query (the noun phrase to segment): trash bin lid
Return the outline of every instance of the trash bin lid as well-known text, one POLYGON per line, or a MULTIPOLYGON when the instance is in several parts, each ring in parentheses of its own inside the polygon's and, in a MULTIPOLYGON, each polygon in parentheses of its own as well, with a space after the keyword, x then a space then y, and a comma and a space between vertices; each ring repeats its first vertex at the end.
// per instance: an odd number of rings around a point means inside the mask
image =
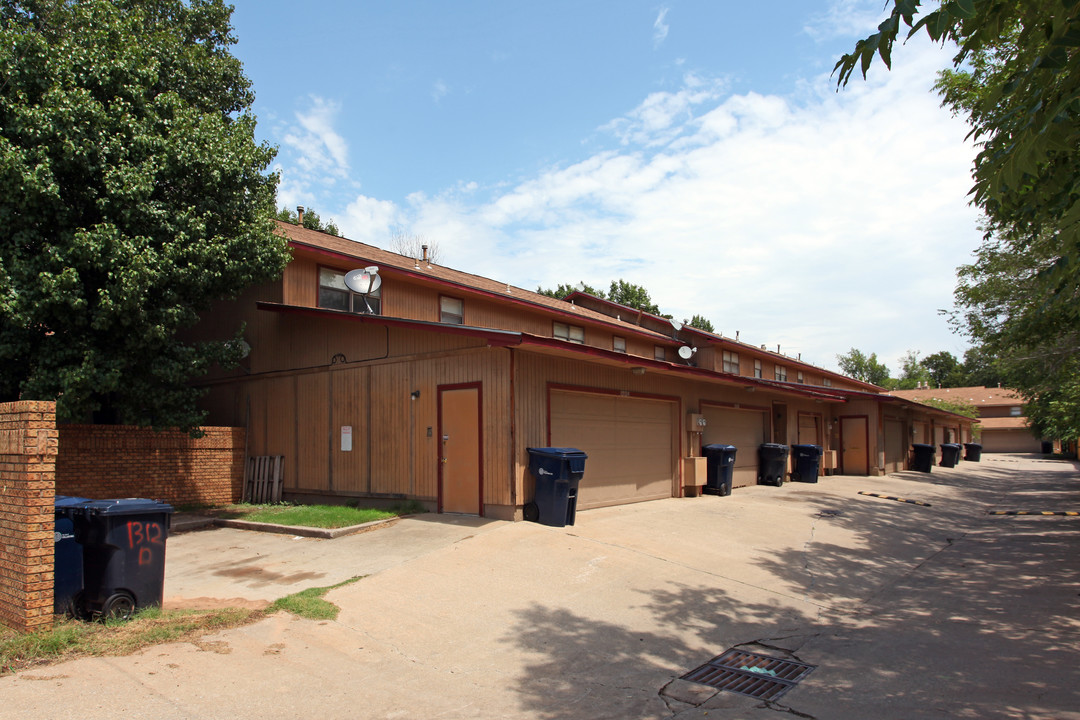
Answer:
POLYGON ((551 457, 587 457, 586 453, 577 448, 567 447, 556 447, 534 448, 526 448, 529 453, 539 455, 551 457))
POLYGON ((723 452, 737 450, 736 446, 712 443, 714 444, 707 444, 702 446, 703 451, 723 452))
POLYGON ((822 452, 822 447, 817 445, 811 444, 796 444, 792 445, 792 449, 800 450, 805 452, 809 452, 813 451, 822 452))
POLYGON ((788 446, 782 444, 772 443, 764 443, 760 445, 761 448, 778 449, 782 448, 786 450, 788 446))
POLYGON ((86 503, 85 510, 88 514, 101 515, 132 515, 166 513, 171 514, 174 510, 172 506, 166 503, 144 498, 126 498, 122 499, 113 499, 93 500, 86 503))
POLYGON ((72 496, 56 495, 54 499, 54 506, 57 508, 71 508, 83 505, 85 503, 91 502, 88 498, 72 496))
POLYGON ((924 443, 913 443, 911 447, 916 448, 923 449, 928 448, 933 449, 933 445, 928 444, 924 443))

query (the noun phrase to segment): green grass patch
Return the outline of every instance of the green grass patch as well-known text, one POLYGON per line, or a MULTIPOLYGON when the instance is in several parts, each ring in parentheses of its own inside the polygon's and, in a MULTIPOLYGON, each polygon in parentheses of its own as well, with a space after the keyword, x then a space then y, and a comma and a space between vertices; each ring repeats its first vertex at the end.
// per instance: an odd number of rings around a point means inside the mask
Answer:
POLYGON ((385 509, 380 509, 341 505, 308 505, 274 504, 263 505, 241 504, 230 505, 215 513, 219 517, 292 526, 312 527, 330 529, 348 527, 378 520, 388 519, 402 515, 425 512, 424 506, 416 501, 406 501, 385 509))
POLYGON ((253 622, 265 616, 265 611, 232 608, 200 611, 163 611, 158 608, 148 608, 140 611, 130 621, 86 622, 71 619, 60 619, 50 631, 27 634, 19 634, 9 631, 0 634, 0 675, 87 656, 110 656, 127 655, 150 646, 171 642, 194 640, 204 635, 253 622))
POLYGON ((268 612, 283 610, 304 618, 315 620, 332 620, 337 618, 340 608, 324 599, 325 594, 331 590, 360 580, 363 576, 358 576, 334 585, 320 588, 312 588, 278 599, 268 608, 268 612))

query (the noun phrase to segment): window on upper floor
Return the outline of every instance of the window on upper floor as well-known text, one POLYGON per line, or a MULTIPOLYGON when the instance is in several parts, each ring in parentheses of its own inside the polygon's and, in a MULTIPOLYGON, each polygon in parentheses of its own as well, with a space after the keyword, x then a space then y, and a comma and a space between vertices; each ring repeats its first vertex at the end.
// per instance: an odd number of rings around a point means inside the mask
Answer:
POLYGON ((563 340, 579 344, 584 344, 584 328, 563 323, 555 322, 553 325, 553 337, 563 340))
POLYGON ((831 379, 827 378, 823 378, 823 386, 827 387, 831 387, 832 383, 831 379))
POLYGON ((740 373, 739 356, 737 352, 723 351, 722 364, 723 372, 734 374, 740 373))
POLYGON ((345 272, 324 267, 319 269, 318 307, 360 314, 381 314, 381 288, 365 296, 349 290, 345 283, 345 272))
POLYGON ((666 350, 664 346, 655 345, 654 348, 654 359, 662 361, 666 361, 666 350))
POLYGON ((797 382, 800 383, 805 383, 804 374, 802 371, 798 371, 797 374, 797 382))
POLYGON ((623 353, 627 353, 626 339, 622 337, 617 336, 613 336, 612 345, 613 351, 623 353))
POLYGON ((774 371, 774 377, 776 381, 787 381, 787 371, 785 366, 776 365, 774 371))
POLYGON ((762 378, 763 374, 762 361, 758 359, 754 359, 754 365, 753 376, 756 378, 762 378))
POLYGON ((464 311, 463 300, 445 296, 440 296, 440 322, 448 324, 463 324, 464 320, 464 311))
POLYGON ((1018 406, 1012 406, 1010 409, 1010 416, 1017 417, 1022 416, 1022 407, 1018 406))

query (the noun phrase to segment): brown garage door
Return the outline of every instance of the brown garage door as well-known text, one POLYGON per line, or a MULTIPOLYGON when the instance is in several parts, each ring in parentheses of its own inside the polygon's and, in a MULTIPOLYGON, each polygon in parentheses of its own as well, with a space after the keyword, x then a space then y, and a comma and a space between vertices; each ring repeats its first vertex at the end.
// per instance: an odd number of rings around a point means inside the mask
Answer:
POLYGON ((762 410, 722 408, 704 406, 701 411, 706 420, 706 425, 702 438, 703 444, 723 444, 736 446, 736 460, 733 473, 733 486, 740 487, 757 484, 758 448, 765 441, 766 411, 762 410))
POLYGON ((666 401, 562 391, 553 391, 551 397, 551 445, 557 447, 577 447, 587 454, 585 473, 579 487, 578 508, 585 509, 671 497, 674 488, 673 476, 676 470, 673 448, 673 425, 674 403, 666 401))

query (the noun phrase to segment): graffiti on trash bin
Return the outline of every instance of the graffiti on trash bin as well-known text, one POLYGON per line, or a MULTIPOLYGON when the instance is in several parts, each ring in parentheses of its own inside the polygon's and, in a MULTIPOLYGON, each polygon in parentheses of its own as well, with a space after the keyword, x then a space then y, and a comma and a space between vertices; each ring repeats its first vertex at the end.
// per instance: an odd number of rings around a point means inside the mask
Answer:
POLYGON ((130 550, 138 550, 138 562, 139 566, 151 564, 153 560, 153 546, 158 545, 163 547, 165 538, 164 530, 161 524, 156 522, 146 522, 128 521, 127 530, 130 550))

